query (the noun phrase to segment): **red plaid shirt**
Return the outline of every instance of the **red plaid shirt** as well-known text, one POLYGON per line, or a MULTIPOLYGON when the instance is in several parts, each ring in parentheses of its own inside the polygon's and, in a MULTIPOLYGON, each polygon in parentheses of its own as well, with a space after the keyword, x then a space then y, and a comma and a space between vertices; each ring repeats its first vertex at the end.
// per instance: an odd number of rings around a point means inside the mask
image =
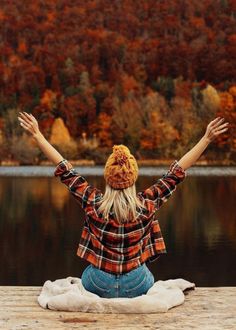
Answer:
POLYGON ((85 211, 85 218, 82 233, 77 252, 78 256, 85 259, 91 263, 96 267, 110 273, 117 274, 128 272, 136 268, 146 261, 152 262, 159 257, 161 253, 167 253, 164 241, 158 221, 154 214, 176 189, 177 184, 184 180, 186 173, 182 167, 180 167, 177 160, 172 162, 168 171, 150 187, 138 193, 137 196, 144 201, 144 208, 139 210, 137 221, 120 224, 115 220, 113 213, 110 213, 110 217, 106 222, 98 211, 98 202, 102 196, 102 192, 98 189, 90 185, 84 177, 80 175, 66 159, 63 159, 56 167, 54 175, 60 177, 61 182, 67 186, 70 192, 85 211))

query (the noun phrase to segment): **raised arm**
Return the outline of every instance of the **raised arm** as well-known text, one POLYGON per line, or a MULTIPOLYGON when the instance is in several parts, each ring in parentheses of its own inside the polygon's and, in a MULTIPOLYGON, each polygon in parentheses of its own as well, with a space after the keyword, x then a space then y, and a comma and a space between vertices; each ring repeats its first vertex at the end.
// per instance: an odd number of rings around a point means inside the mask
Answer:
POLYGON ((86 179, 77 172, 69 161, 64 158, 56 167, 54 172, 54 176, 59 177, 62 183, 66 185, 72 195, 81 206, 88 211, 90 210, 89 207, 94 205, 98 200, 101 196, 101 191, 95 187, 89 184, 86 179))
POLYGON ((167 173, 162 176, 162 178, 158 179, 154 184, 138 194, 140 197, 145 198, 146 204, 149 210, 159 209, 169 198, 176 189, 178 184, 184 180, 186 176, 186 170, 195 163, 209 144, 212 141, 220 134, 229 129, 226 127, 229 123, 222 124, 223 118, 218 117, 209 123, 207 127, 206 131, 204 135, 199 142, 178 161, 176 160, 171 164, 167 173))
POLYGON ((140 197, 145 199, 145 203, 147 208, 150 212, 157 210, 169 199, 172 194, 176 189, 178 184, 182 182, 185 178, 187 174, 183 168, 179 165, 177 160, 174 160, 171 164, 167 172, 160 178, 151 186, 144 190, 138 193, 140 197))
POLYGON ((21 126, 27 131, 32 134, 38 145, 48 159, 52 161, 56 166, 54 172, 54 176, 59 177, 62 183, 67 186, 68 189, 72 195, 76 200, 83 208, 88 210, 88 208, 96 203, 101 194, 100 190, 90 185, 89 184, 86 179, 77 172, 69 161, 63 158, 61 154, 47 141, 39 130, 38 123, 34 116, 30 114, 25 113, 20 113, 20 117, 18 117, 21 126))
POLYGON ((38 123, 35 117, 31 114, 29 114, 25 112, 20 112, 20 117, 18 117, 21 126, 27 131, 32 134, 33 137, 36 141, 39 147, 45 155, 52 163, 56 165, 61 161, 63 160, 63 158, 61 154, 49 143, 40 131, 39 128, 38 123))
POLYGON ((228 122, 223 124, 224 118, 218 117, 217 118, 210 122, 207 127, 206 131, 204 135, 196 145, 181 158, 178 162, 181 167, 185 170, 192 166, 199 158, 210 143, 211 142, 220 134, 224 132, 228 129, 228 122))

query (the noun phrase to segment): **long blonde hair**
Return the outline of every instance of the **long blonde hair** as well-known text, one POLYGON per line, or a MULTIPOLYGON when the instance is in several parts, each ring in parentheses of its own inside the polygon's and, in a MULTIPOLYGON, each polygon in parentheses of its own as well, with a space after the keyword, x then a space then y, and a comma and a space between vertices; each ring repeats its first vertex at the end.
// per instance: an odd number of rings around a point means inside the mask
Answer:
POLYGON ((119 223, 132 222, 136 220, 138 214, 137 209, 144 207, 144 202, 137 197, 136 192, 136 188, 135 184, 127 188, 121 189, 113 189, 110 185, 106 184, 105 192, 100 201, 99 200, 99 204, 98 212, 103 213, 103 217, 106 221, 109 217, 109 213, 113 211, 116 219, 119 223))

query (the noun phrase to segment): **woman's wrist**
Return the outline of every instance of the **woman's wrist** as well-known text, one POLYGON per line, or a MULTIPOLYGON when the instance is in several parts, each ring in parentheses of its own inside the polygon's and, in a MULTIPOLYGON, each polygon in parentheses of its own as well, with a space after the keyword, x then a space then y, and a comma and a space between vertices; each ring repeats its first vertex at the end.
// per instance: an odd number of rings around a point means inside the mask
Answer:
POLYGON ((33 135, 34 139, 38 142, 43 141, 41 140, 45 139, 43 134, 39 131, 38 133, 37 131, 37 133, 33 135))
POLYGON ((207 145, 211 143, 211 139, 205 135, 202 137, 202 139, 207 145))

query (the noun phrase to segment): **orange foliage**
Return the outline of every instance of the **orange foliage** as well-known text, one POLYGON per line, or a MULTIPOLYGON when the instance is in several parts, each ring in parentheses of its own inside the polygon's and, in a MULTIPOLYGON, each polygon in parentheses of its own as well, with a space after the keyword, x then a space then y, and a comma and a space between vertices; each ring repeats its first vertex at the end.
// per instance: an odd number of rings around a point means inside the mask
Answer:
POLYGON ((221 102, 221 108, 217 115, 220 116, 224 117, 226 121, 230 122, 229 128, 227 131, 219 136, 216 141, 219 146, 226 145, 226 144, 230 145, 232 149, 236 150, 236 97, 236 86, 232 86, 229 90, 228 92, 223 92, 219 93, 221 102))
POLYGON ((100 146, 105 147, 110 147, 114 144, 113 143, 111 135, 111 125, 112 117, 105 113, 100 113, 98 119, 99 126, 98 129, 98 135, 100 146))
POLYGON ((199 17, 194 17, 190 19, 191 23, 197 28, 200 28, 205 26, 205 22, 203 18, 199 17))
POLYGON ((220 136, 217 143, 234 151, 236 143, 235 130, 236 116, 235 106, 236 88, 233 84, 236 74, 234 54, 236 50, 236 35, 234 31, 235 20, 231 17, 235 7, 235 0, 216 1, 213 6, 210 0, 203 1, 195 0, 185 2, 176 0, 162 1, 129 0, 125 1, 96 0, 83 2, 71 0, 58 2, 54 0, 42 1, 28 1, 26 6, 21 0, 2 1, 0 11, 0 35, 2 39, 0 46, 0 82, 1 88, 0 105, 1 117, 6 109, 18 106, 26 109, 39 118, 41 126, 47 133, 55 117, 62 117, 72 136, 78 138, 83 130, 89 135, 99 131, 101 146, 109 146, 117 139, 121 142, 130 141, 135 148, 153 149, 170 144, 179 138, 178 131, 188 142, 192 128, 199 132, 205 128, 205 123, 199 120, 198 129, 188 122, 195 115, 193 103, 203 104, 201 114, 203 120, 214 114, 218 106, 218 94, 220 98, 220 108, 216 115, 220 115, 230 122, 232 130, 220 136), (194 94, 194 86, 204 90, 199 96, 194 94), (227 91, 221 91, 232 82, 227 91), (213 90, 206 89, 207 85, 212 85, 213 90), (113 127, 120 127, 118 131, 114 133, 113 127))
POLYGON ((138 84, 134 77, 126 75, 127 74, 123 74, 121 78, 122 80, 122 87, 124 96, 128 96, 126 95, 131 91, 137 91, 139 86, 138 85, 138 84))
POLYGON ((0 9, 0 21, 2 21, 6 20, 7 17, 2 9, 0 9))
POLYGON ((235 103, 236 93, 236 86, 232 86, 229 90, 229 93, 234 97, 234 101, 235 103))
POLYGON ((14 54, 10 56, 9 59, 9 65, 12 67, 16 67, 21 65, 21 62, 19 57, 17 57, 19 56, 14 54))
POLYGON ((52 110, 55 105, 57 97, 56 93, 51 90, 45 90, 45 91, 40 101, 40 104, 45 107, 49 109, 50 110, 52 110))
POLYGON ((20 41, 18 47, 18 52, 22 54, 26 54, 28 52, 27 47, 25 41, 20 41))
POLYGON ((157 112, 151 112, 149 120, 149 123, 148 127, 142 130, 141 141, 141 146, 143 149, 152 150, 158 148, 161 144, 165 144, 171 142, 176 141, 180 139, 179 132, 174 128, 166 121, 163 121, 160 116, 157 112))

